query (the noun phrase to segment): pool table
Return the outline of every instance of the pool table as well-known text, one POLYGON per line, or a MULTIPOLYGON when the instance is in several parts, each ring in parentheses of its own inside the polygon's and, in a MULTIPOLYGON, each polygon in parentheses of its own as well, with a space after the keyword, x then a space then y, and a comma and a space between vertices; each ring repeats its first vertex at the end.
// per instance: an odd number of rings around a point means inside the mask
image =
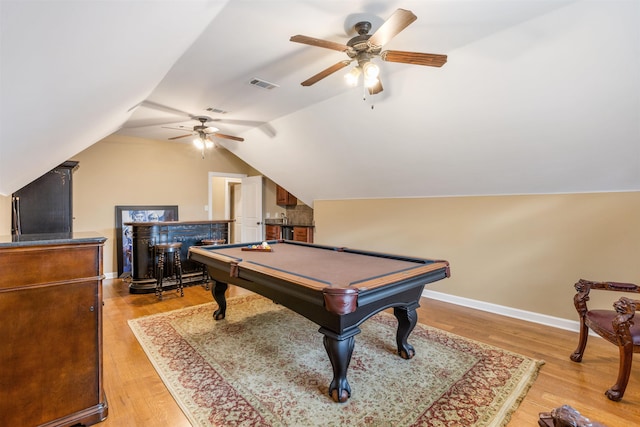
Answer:
POLYGON ((347 248, 327 246, 284 240, 268 241, 270 251, 250 249, 262 242, 227 245, 190 247, 188 258, 204 264, 215 283, 211 292, 219 307, 213 314, 216 320, 224 319, 226 311, 225 291, 230 283, 262 295, 294 311, 319 325, 319 332, 323 334, 323 343, 333 368, 333 378, 328 392, 335 402, 346 402, 351 395, 351 389, 347 379, 347 372, 359 327, 366 319, 383 310, 392 308, 398 323, 396 339, 399 355, 406 359, 412 358, 416 351, 406 340, 417 323, 416 309, 425 285, 451 276, 448 261, 415 258, 347 248))

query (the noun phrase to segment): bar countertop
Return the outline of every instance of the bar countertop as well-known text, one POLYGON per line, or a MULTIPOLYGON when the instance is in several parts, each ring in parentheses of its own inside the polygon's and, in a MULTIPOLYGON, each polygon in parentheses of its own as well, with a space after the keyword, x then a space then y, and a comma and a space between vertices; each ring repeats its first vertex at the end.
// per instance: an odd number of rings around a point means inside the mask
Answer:
POLYGON ((137 222, 126 222, 122 224, 125 225, 131 226, 133 225, 137 226, 150 227, 154 226, 179 225, 209 224, 230 223, 236 220, 202 220, 200 221, 159 221, 137 222))

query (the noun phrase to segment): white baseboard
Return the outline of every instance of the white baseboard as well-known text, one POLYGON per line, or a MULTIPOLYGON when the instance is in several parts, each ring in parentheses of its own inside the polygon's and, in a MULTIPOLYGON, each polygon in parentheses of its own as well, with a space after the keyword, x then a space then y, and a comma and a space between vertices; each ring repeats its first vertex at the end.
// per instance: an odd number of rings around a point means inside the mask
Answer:
POLYGON ((117 272, 112 272, 108 273, 105 273, 105 278, 108 279, 114 279, 118 277, 117 274, 117 272))
POLYGON ((528 311, 513 308, 457 296, 429 290, 424 290, 422 296, 428 298, 484 311, 522 320, 575 332, 579 332, 580 326, 579 322, 528 311))

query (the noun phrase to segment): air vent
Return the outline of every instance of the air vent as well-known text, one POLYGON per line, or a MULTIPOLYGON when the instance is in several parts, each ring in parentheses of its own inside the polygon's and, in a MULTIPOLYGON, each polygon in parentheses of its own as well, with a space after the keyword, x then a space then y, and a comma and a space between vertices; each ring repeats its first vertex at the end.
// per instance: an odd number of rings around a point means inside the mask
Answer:
POLYGON ((279 87, 280 86, 257 78, 255 78, 249 83, 251 84, 258 87, 269 90, 279 87))
POLYGON ((207 111, 219 114, 226 114, 229 112, 218 108, 213 107, 209 107, 205 109, 207 111))

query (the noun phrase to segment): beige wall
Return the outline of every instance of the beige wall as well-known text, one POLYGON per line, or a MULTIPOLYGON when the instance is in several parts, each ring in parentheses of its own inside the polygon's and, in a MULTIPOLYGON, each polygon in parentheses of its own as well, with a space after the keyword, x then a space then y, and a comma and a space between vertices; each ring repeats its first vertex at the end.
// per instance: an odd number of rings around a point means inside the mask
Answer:
POLYGON ((11 196, 0 196, 0 235, 7 236, 11 234, 11 196))
MULTIPOLYGON (((117 273, 115 238, 115 205, 179 205, 179 220, 208 220, 208 212, 203 209, 208 203, 208 182, 209 172, 254 175, 261 174, 224 149, 215 149, 206 153, 205 159, 188 143, 163 142, 113 135, 97 143, 70 159, 79 161, 79 167, 74 173, 73 189, 74 231, 94 231, 108 238, 105 248, 104 269, 106 274, 117 273)), ((0 235, 11 235, 11 196, 0 196, 0 235)), ((274 215, 276 211, 281 215, 285 210, 275 204, 275 183, 265 178, 264 193, 265 211, 274 215)), ((213 187, 214 196, 224 192, 224 178, 213 178, 222 185, 213 187)), ((224 206, 221 211, 212 211, 213 219, 224 219, 224 206)), ((214 208, 224 203, 214 203, 214 208)))
POLYGON ((220 177, 212 177, 211 187, 212 193, 212 220, 219 220, 230 219, 225 211, 226 203, 225 197, 227 189, 227 182, 226 178, 220 177))
MULTIPOLYGON (((208 220, 208 212, 203 209, 208 203, 208 172, 219 172, 236 174, 259 175, 257 171, 224 149, 215 149, 206 153, 205 159, 189 144, 154 141, 113 135, 97 143, 70 159, 79 161, 79 168, 74 172, 73 195, 74 231, 94 231, 108 238, 104 254, 104 272, 108 274, 117 272, 115 240, 115 205, 179 205, 179 220, 208 220)), ((3 236, 10 234, 10 197, 1 197, 0 202, 0 221, 3 236)))
MULTIPOLYGON (((447 259, 451 264, 452 277, 427 286, 428 289, 472 299, 573 320, 578 320, 572 301, 574 293, 573 284, 580 278, 640 283, 640 192, 592 194, 398 199, 322 201, 314 202, 315 240, 319 244, 339 245, 430 258, 447 259)), ((610 308, 612 304, 603 298, 594 297, 592 302, 610 308)))
POLYGON ((276 204, 276 183, 268 179, 265 179, 263 189, 263 200, 265 215, 265 219, 267 214, 268 214, 271 219, 278 217, 281 217, 285 214, 286 210, 285 208, 276 204))
POLYGON ((80 162, 78 170, 74 174, 74 231, 94 230, 110 238, 105 246, 104 269, 106 273, 117 272, 115 240, 115 205, 179 205, 179 220, 208 220, 208 213, 203 207, 208 204, 209 172, 255 175, 259 173, 225 149, 214 149, 206 153, 205 158, 188 143, 162 142, 113 135, 73 157, 80 162))
MULTIPOLYGON (((319 201, 314 202, 315 243, 340 245, 429 258, 443 258, 451 263, 453 277, 427 286, 430 290, 572 320, 577 320, 572 303, 573 283, 580 278, 640 283, 640 192, 560 195, 504 196, 359 200, 319 201)), ((73 157, 81 163, 74 175, 74 230, 79 231, 96 231, 108 237, 104 262, 106 274, 117 271, 115 257, 114 206, 119 205, 178 204, 180 220, 200 220, 209 217, 203 208, 208 200, 208 172, 242 173, 255 176, 259 173, 224 150, 215 150, 204 159, 188 145, 112 136, 73 157)), ((0 234, 10 234, 10 197, 0 197, 0 234)), ((267 180, 265 186, 265 210, 272 215, 283 208, 275 206, 275 184, 267 180)), ((592 304, 610 308, 608 299, 593 296, 592 304)))

